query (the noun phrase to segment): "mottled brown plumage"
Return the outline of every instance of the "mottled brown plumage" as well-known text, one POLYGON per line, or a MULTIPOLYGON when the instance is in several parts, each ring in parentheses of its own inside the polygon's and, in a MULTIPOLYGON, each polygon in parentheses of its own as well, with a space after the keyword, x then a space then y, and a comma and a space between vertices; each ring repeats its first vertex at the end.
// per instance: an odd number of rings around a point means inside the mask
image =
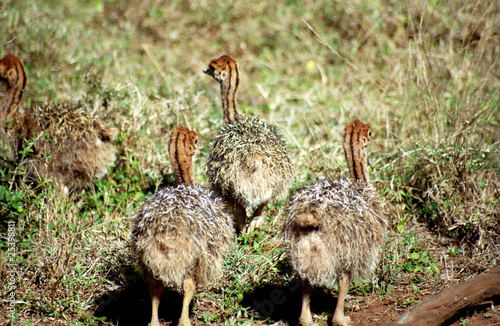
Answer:
POLYGON ((136 215, 132 236, 133 249, 143 272, 144 278, 149 285, 152 302, 152 313, 151 326, 159 326, 158 313, 158 305, 164 285, 174 285, 182 288, 184 293, 183 307, 179 325, 189 325, 189 306, 196 284, 204 285, 210 282, 219 274, 223 255, 234 241, 235 233, 231 217, 224 212, 219 199, 215 199, 209 191, 193 184, 192 160, 198 135, 184 127, 178 127, 172 133, 169 144, 170 156, 173 162, 175 176, 181 183, 176 187, 161 189, 147 200, 136 215))
POLYGON ((309 305, 313 285, 320 285, 331 287, 335 282, 339 282, 339 297, 333 320, 335 325, 348 325, 349 319, 344 316, 344 302, 351 280, 368 275, 374 271, 379 259, 379 250, 384 241, 387 225, 384 207, 377 194, 367 183, 366 164, 366 151, 370 141, 371 128, 358 120, 354 120, 344 130, 344 148, 350 169, 357 168, 357 173, 351 173, 352 180, 341 179, 336 181, 329 179, 322 180, 311 186, 302 189, 292 196, 285 210, 284 238, 289 259, 302 281, 303 296, 302 311, 299 322, 303 325, 312 325, 312 317, 309 305), (366 179, 360 179, 364 174, 366 179))
POLYGON ((112 132, 87 114, 76 105, 68 103, 59 103, 45 104, 41 106, 28 108, 24 114, 18 112, 19 103, 27 78, 22 59, 10 54, 0 60, 0 79, 7 83, 7 88, 0 116, 3 127, 6 127, 14 156, 26 168, 28 180, 48 179, 52 178, 65 190, 86 188, 105 175, 115 160, 115 149, 111 142, 112 132), (28 152, 27 148, 30 152, 24 157, 18 153, 21 151, 28 152), (12 119, 9 126, 4 125, 6 120, 12 119))
POLYGON ((240 81, 238 64, 235 59, 228 55, 224 55, 211 61, 208 68, 204 72, 211 76, 220 83, 222 107, 224 116, 224 125, 219 131, 212 145, 206 164, 206 176, 213 189, 219 193, 233 206, 235 218, 240 231, 245 230, 246 220, 246 207, 254 211, 252 218, 248 226, 248 233, 260 227, 264 219, 262 212, 267 203, 283 198, 287 195, 293 176, 293 172, 289 152, 276 127, 259 118, 244 118, 237 111, 237 93, 240 81))

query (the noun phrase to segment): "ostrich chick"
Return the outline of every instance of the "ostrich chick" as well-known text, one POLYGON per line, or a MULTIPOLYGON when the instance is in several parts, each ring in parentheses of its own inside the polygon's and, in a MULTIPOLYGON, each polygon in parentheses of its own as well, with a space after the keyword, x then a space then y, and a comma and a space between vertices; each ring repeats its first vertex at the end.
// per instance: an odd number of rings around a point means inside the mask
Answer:
POLYGON ((344 131, 343 146, 351 177, 351 181, 343 179, 336 181, 327 178, 300 190, 290 199, 285 210, 284 239, 289 260, 301 279, 302 287, 302 307, 299 323, 303 325, 312 325, 313 321, 310 309, 310 299, 314 285, 332 286, 336 281, 339 285, 338 301, 332 320, 333 324, 345 326, 350 323, 349 317, 344 316, 344 303, 350 284, 353 279, 368 275, 374 271, 379 259, 379 249, 383 243, 387 226, 384 208, 378 196, 368 184, 367 163, 366 152, 370 142, 371 127, 357 119, 347 125, 344 131))
POLYGON ((172 284, 183 289, 184 296, 179 325, 190 325, 189 314, 189 305, 197 284, 207 284, 219 274, 223 256, 234 240, 234 225, 230 216, 226 214, 220 206, 220 200, 213 199, 209 191, 194 184, 192 157, 194 156, 199 135, 183 127, 178 127, 172 132, 169 142, 170 158, 173 164, 175 177, 178 185, 172 188, 163 188, 148 199, 136 215, 134 227, 131 237, 135 254, 143 272, 144 279, 148 283, 152 304, 152 316, 150 326, 159 326, 158 311, 159 302, 165 285, 172 284))
POLYGON ((207 179, 214 190, 220 194, 232 206, 237 226, 240 231, 250 232, 260 227, 264 220, 263 210, 267 203, 277 200, 286 196, 293 177, 293 171, 289 152, 276 127, 259 118, 244 118, 237 112, 237 94, 240 78, 239 67, 235 59, 228 55, 224 55, 211 61, 204 72, 219 82, 224 120, 224 125, 218 132, 211 148, 206 164, 207 179), (246 209, 255 210, 246 229, 247 218, 246 209))
POLYGON ((15 55, 7 54, 0 61, 0 79, 7 84, 4 100, 0 113, 0 128, 6 130, 9 135, 10 146, 15 159, 26 168, 27 180, 36 180, 53 178, 66 193, 71 189, 86 188, 105 175, 115 160, 115 149, 111 142, 112 131, 104 127, 96 120, 92 118, 81 109, 69 104, 53 103, 47 103, 39 107, 32 107, 27 109, 27 113, 22 114, 17 111, 27 79, 23 61, 15 55), (25 157, 21 156, 20 152, 30 153, 25 157), (9 120, 13 121, 7 126, 9 120))

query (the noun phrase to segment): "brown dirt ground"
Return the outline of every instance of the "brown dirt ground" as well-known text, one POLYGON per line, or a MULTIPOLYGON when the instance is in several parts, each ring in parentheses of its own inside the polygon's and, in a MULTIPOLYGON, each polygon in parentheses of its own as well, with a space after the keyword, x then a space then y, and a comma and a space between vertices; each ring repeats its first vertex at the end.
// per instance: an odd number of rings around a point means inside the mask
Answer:
MULTIPOLYGON (((400 285, 390 294, 381 295, 377 294, 360 295, 349 294, 346 304, 346 315, 350 317, 354 326, 369 325, 391 325, 406 311, 422 300, 431 297, 452 285, 420 285, 420 294, 415 292, 411 285, 400 285)), ((297 320, 300 313, 300 288, 297 280, 292 280, 289 284, 282 286, 264 286, 244 296, 241 305, 253 318, 233 324, 256 325, 273 325, 277 326, 296 325, 297 320)), ((125 326, 130 325, 147 325, 150 320, 150 302, 147 288, 143 281, 138 277, 129 277, 130 283, 121 290, 105 296, 100 299, 101 304, 96 311, 96 316, 104 316, 115 325, 125 326)), ((443 325, 448 326, 469 325, 473 326, 500 325, 500 297, 495 297, 490 300, 472 308, 461 311, 454 317, 443 325)), ((190 315, 193 325, 221 325, 224 323, 205 322, 204 315, 225 315, 222 308, 223 294, 205 291, 203 295, 200 291, 193 300, 190 315)), ((321 288, 315 288, 311 304, 317 326, 330 325, 330 319, 336 304, 336 292, 321 288)), ((171 326, 178 325, 176 321, 179 317, 182 297, 177 291, 170 289, 164 292, 160 306, 160 318, 162 326, 171 326)), ((244 316, 239 316, 238 320, 245 320, 244 316)))

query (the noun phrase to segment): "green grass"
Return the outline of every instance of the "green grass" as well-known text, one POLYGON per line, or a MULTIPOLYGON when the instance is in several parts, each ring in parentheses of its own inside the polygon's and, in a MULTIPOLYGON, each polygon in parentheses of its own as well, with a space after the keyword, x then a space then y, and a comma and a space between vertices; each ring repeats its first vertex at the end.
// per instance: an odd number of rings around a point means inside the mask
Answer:
MULTIPOLYGON (((23 173, 4 160, 0 161, 0 246, 7 247, 5 232, 9 219, 16 222, 18 275, 16 324, 90 325, 115 324, 118 304, 138 305, 147 320, 150 308, 147 291, 135 270, 127 247, 134 212, 157 188, 174 183, 167 150, 169 132, 177 125, 184 125, 200 134, 200 148, 195 160, 196 183, 208 185, 202 170, 210 144, 222 122, 218 84, 201 72, 210 60, 228 52, 238 60, 243 74, 239 96, 241 113, 264 117, 278 126, 289 145, 297 174, 291 192, 324 176, 336 178, 348 175, 341 146, 343 127, 356 117, 371 124, 374 132, 369 159, 372 181, 389 206, 391 228, 378 270, 372 279, 360 280, 350 289, 352 294, 389 295, 397 287, 409 286, 416 292, 431 284, 443 284, 499 264, 500 249, 500 157, 499 153, 500 115, 500 36, 497 31, 500 21, 496 2, 390 1, 237 2, 230 5, 217 1, 156 1, 72 0, 61 3, 30 1, 4 1, 0 6, 0 55, 13 52, 23 58, 29 78, 22 102, 24 107, 49 101, 82 100, 91 114, 118 131, 114 141, 119 153, 115 165, 104 179, 85 192, 64 197, 50 182, 28 185, 20 182, 23 173), (124 300, 130 291, 136 295, 135 300, 124 300)), ((270 289, 287 287, 294 278, 282 249, 279 231, 283 222, 284 201, 269 206, 264 229, 239 240, 226 259, 224 275, 212 288, 197 294, 198 302, 214 302, 200 308, 192 304, 192 318, 196 323, 261 324, 277 322, 281 315, 262 316, 252 304, 253 299, 270 289)), ((6 276, 8 266, 1 260, 0 275, 6 276)), ((9 322, 1 313, 0 324, 9 322)), ((2 288, 0 297, 9 294, 2 288)))

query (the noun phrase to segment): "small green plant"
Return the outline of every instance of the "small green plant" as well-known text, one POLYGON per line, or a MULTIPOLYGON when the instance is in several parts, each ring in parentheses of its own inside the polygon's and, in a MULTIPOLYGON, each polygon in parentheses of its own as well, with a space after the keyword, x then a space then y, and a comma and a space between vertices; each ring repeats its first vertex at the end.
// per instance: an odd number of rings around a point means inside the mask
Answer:
POLYGON ((463 248, 461 248, 451 247, 449 250, 449 254, 452 256, 456 256, 464 253, 464 252, 463 248))
POLYGON ((213 315, 207 312, 203 312, 202 315, 203 321, 206 323, 216 322, 218 320, 219 316, 216 314, 213 315))
POLYGON ((12 219, 19 216, 23 213, 25 205, 29 202, 29 198, 24 190, 20 189, 13 191, 10 190, 8 185, 0 184, 0 204, 2 208, 0 209, 2 220, 7 220, 12 219))
POLYGON ((416 300, 412 298, 408 298, 400 303, 400 307, 402 308, 406 308, 411 306, 420 302, 419 300, 416 300))
POLYGON ((403 266, 403 270, 410 271, 414 273, 422 273, 432 276, 430 277, 435 277, 439 273, 439 269, 437 265, 434 261, 434 259, 427 249, 420 251, 414 251, 409 254, 408 258, 408 262, 403 266))
POLYGON ((386 294, 391 295, 394 290, 396 287, 395 285, 391 284, 382 284, 376 283, 374 289, 377 291, 381 294, 384 295, 386 294))

